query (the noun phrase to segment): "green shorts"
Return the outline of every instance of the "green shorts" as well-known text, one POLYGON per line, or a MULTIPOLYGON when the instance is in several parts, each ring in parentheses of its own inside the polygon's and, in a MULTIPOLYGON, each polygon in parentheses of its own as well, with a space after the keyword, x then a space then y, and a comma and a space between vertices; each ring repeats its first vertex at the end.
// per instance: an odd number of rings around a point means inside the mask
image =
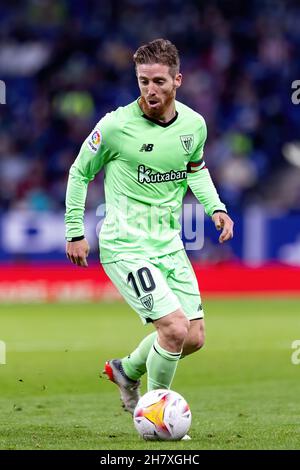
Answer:
POLYGON ((144 324, 151 322, 171 313, 180 308, 182 309, 189 320, 200 319, 204 317, 197 280, 193 269, 184 249, 159 257, 144 259, 128 259, 110 263, 104 263, 103 267, 106 273, 127 302, 139 315, 144 324))

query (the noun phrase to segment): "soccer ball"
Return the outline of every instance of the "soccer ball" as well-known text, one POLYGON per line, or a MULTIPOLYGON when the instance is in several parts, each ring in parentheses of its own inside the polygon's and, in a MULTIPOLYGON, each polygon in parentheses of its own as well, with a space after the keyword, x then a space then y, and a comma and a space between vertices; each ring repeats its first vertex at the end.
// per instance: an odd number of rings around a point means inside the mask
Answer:
POLYGON ((146 440, 179 440, 186 435, 191 425, 191 412, 189 406, 184 398, 179 393, 166 389, 157 389, 149 392, 142 396, 138 402, 134 412, 133 418, 135 427, 140 436, 146 440))

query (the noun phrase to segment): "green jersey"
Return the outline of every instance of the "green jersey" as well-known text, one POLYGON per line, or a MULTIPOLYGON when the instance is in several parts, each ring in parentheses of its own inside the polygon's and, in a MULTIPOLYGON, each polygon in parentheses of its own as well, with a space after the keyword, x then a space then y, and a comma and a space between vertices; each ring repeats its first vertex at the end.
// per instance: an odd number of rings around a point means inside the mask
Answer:
POLYGON ((104 184, 105 188, 106 214, 100 233, 100 262, 105 263, 126 259, 160 256, 182 249, 183 245, 179 234, 181 228, 178 221, 181 211, 183 198, 189 185, 198 199, 204 206, 206 213, 210 215, 217 210, 227 210, 220 200, 203 161, 203 149, 207 134, 205 122, 202 116, 176 100, 176 116, 166 124, 147 117, 136 101, 107 114, 99 121, 95 128, 82 145, 80 152, 70 170, 66 199, 66 238, 78 237, 84 234, 83 218, 88 184, 103 167, 105 174, 104 184))

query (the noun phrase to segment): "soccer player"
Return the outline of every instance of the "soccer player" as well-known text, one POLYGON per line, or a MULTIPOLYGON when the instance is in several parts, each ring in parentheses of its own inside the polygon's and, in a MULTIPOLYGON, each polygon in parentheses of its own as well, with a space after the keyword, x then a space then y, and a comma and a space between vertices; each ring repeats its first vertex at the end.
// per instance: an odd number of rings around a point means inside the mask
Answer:
POLYGON ((153 323, 155 331, 146 337, 131 354, 121 359, 108 360, 105 365, 105 372, 110 380, 119 387, 124 408, 132 413, 139 398, 140 377, 147 371, 148 390, 170 387, 180 358, 198 350, 204 345, 204 314, 196 278, 181 241, 178 219, 181 211, 183 198, 189 186, 218 230, 222 230, 219 238, 220 244, 233 237, 233 223, 227 213, 225 205, 221 202, 203 158, 203 150, 207 134, 205 122, 201 115, 176 100, 176 90, 181 86, 182 76, 179 70, 179 58, 177 48, 169 40, 157 39, 139 48, 133 56, 140 94, 137 100, 104 116, 84 142, 78 156, 70 170, 66 199, 66 253, 69 260, 79 266, 87 266, 89 246, 84 236, 83 218, 88 184, 103 167, 105 174, 106 215, 100 234, 100 257, 104 270, 128 303, 138 314, 144 323, 153 323))

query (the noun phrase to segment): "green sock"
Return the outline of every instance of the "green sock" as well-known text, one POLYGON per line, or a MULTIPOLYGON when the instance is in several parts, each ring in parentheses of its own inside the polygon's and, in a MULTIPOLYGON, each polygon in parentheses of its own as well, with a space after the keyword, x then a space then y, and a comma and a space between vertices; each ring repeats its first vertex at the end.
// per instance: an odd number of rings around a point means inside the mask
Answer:
POLYGON ((147 358, 155 339, 156 339, 157 335, 156 331, 155 331, 143 339, 137 348, 128 356, 122 359, 122 364, 125 374, 131 379, 135 381, 139 379, 146 371, 146 364, 147 358))
POLYGON ((148 355, 146 366, 147 366, 148 380, 148 391, 161 388, 165 389, 169 389, 171 385, 181 354, 181 352, 177 353, 173 353, 163 349, 158 343, 157 337, 148 355))

